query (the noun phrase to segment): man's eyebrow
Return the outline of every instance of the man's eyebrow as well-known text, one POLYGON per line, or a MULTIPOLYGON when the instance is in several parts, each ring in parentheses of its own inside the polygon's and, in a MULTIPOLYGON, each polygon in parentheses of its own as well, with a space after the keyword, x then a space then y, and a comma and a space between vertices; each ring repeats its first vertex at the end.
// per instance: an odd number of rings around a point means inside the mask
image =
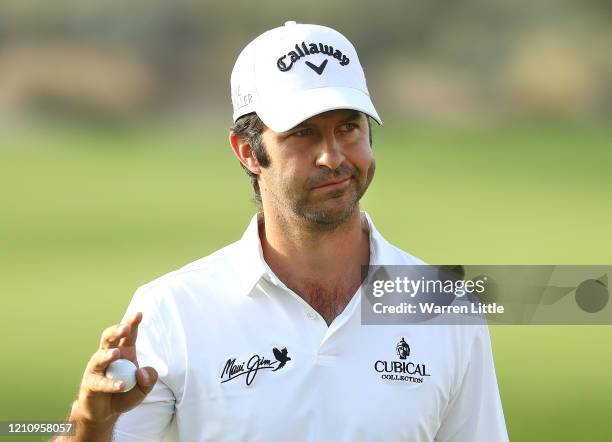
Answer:
MULTIPOLYGON (((363 113, 359 111, 353 111, 348 114, 346 118, 344 118, 339 122, 344 123, 354 121, 360 119, 363 113)), ((293 130, 309 126, 311 123, 310 119, 309 119, 302 122, 290 129, 291 130, 293 130)))
POLYGON ((343 123, 360 119, 363 113, 359 111, 353 111, 344 119, 342 121, 343 123))
POLYGON ((304 121, 295 126, 288 130, 293 130, 305 127, 311 124, 308 119, 304 121))

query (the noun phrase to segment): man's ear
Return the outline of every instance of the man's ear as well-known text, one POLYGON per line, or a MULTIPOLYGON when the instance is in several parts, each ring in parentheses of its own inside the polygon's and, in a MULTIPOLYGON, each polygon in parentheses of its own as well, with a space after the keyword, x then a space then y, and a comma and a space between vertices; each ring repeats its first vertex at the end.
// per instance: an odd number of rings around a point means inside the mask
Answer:
POLYGON ((253 152, 250 144, 244 137, 240 137, 231 131, 229 134, 229 141, 235 155, 242 164, 251 172, 257 175, 261 172, 261 168, 253 152))

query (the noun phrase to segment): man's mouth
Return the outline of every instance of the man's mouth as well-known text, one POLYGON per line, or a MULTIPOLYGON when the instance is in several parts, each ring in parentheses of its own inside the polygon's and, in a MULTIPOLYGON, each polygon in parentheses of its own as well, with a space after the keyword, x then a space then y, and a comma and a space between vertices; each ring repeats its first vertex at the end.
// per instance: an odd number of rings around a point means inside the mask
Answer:
POLYGON ((346 177, 334 179, 326 182, 315 187, 315 189, 324 188, 329 188, 341 186, 349 182, 351 178, 350 176, 346 177))

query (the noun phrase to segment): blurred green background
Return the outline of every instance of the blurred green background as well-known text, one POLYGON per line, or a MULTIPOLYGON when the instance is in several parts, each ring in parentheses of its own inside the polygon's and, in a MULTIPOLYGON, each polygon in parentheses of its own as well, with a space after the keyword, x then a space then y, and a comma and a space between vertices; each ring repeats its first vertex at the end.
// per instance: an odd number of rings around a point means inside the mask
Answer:
MULTIPOLYGON (((292 19, 329 25, 346 34, 358 47, 375 103, 386 124, 373 130, 378 173, 362 205, 388 240, 428 262, 450 264, 612 264, 612 106, 611 9, 607 1, 506 1, 320 2, 286 4, 274 1, 225 5, 217 1, 40 1, 0 2, 0 283, 3 357, 0 366, 0 420, 63 419, 76 392, 85 363, 96 348, 102 329, 120 320, 136 287, 238 239, 256 208, 250 201, 250 183, 229 150, 226 131, 230 123, 229 74, 238 51, 260 32, 292 19)), ((496 326, 491 329, 498 378, 510 437, 512 441, 609 441, 612 434, 609 412, 612 407, 612 327, 548 326, 496 326)))

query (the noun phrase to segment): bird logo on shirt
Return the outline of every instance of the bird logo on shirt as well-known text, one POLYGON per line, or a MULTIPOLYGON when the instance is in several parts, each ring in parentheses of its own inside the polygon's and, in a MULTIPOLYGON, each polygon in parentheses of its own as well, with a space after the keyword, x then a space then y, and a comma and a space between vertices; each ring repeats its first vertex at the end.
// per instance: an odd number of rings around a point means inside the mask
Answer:
POLYGON ((287 355, 288 351, 286 347, 281 350, 277 349, 279 348, 274 347, 273 349, 273 353, 276 359, 279 363, 279 365, 273 370, 271 371, 276 371, 284 367, 287 362, 291 360, 291 358, 287 355))

